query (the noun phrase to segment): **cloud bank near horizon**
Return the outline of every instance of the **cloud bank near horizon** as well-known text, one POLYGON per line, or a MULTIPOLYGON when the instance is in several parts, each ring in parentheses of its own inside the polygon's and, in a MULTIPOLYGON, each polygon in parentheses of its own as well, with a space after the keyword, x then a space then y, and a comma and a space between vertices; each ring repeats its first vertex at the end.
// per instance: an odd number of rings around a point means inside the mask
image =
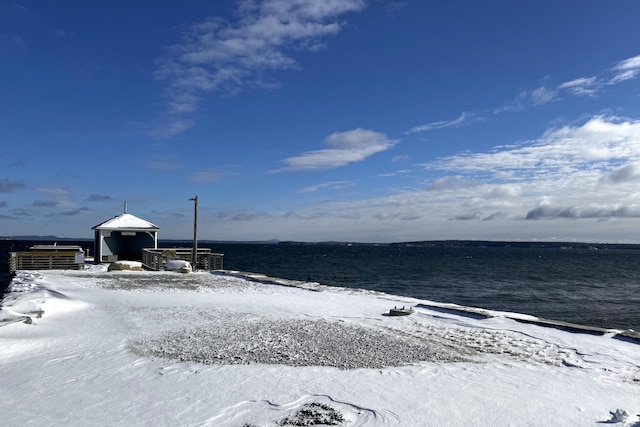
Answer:
MULTIPOLYGON (((243 219, 243 227, 252 227, 246 220, 256 217, 273 223, 273 229, 308 230, 311 222, 320 235, 330 236, 337 223, 350 223, 350 231, 368 237, 361 240, 405 240, 410 240, 412 235, 431 233, 439 228, 463 232, 479 221, 498 238, 513 230, 537 229, 534 223, 547 220, 559 220, 559 225, 550 228, 560 233, 585 226, 580 221, 612 221, 623 218, 640 218, 640 193, 635 188, 640 182, 640 121, 599 115, 578 124, 549 129, 535 140, 496 148, 490 152, 463 153, 422 164, 423 171, 440 177, 424 182, 421 188, 406 189, 387 196, 339 202, 324 201, 306 208, 284 213, 262 212, 258 215, 225 215, 226 220, 243 219), (400 223, 412 222, 414 232, 407 235, 400 223)), ((299 165, 315 164, 314 156, 319 155, 318 165, 326 165, 327 153, 309 152, 309 158, 301 156, 299 165)), ((326 187, 342 188, 346 182, 332 182, 306 188, 300 192, 313 192, 326 187)), ((349 182, 350 187, 357 184, 349 182)))

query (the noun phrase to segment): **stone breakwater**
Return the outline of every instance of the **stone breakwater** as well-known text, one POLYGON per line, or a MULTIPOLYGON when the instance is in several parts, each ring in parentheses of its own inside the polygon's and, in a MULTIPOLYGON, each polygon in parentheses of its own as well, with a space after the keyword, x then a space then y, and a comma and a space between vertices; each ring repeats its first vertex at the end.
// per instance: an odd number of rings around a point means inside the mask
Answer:
POLYGON ((293 366, 324 366, 342 369, 380 368, 397 366, 426 361, 450 362, 466 360, 461 355, 444 346, 434 345, 434 341, 421 343, 413 337, 393 335, 387 332, 339 322, 259 318, 243 315, 233 315, 229 318, 211 319, 211 324, 165 332, 157 336, 132 341, 130 345, 133 352, 142 356, 211 364, 277 364, 293 366))

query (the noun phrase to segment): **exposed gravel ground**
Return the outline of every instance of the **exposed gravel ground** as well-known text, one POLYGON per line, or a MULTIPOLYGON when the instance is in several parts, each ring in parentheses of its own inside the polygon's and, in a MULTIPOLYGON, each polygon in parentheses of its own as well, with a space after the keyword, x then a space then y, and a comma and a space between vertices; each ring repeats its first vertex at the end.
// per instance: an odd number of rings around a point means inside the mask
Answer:
POLYGON ((258 284, 235 277, 229 276, 206 274, 183 274, 172 272, 159 272, 140 274, 133 272, 113 272, 106 274, 102 272, 95 273, 89 272, 72 272, 67 274, 74 277, 89 279, 94 286, 106 289, 145 292, 158 292, 180 290, 203 292, 212 291, 218 292, 226 290, 240 291, 250 288, 259 286, 258 284))
POLYGON ((384 331, 337 322, 290 319, 286 320, 233 314, 228 317, 221 317, 204 326, 168 331, 156 336, 132 341, 130 347, 135 353, 143 356, 197 362, 207 364, 280 364, 292 366, 327 366, 343 369, 378 368, 404 365, 424 361, 451 362, 465 360, 461 355, 435 342, 421 342, 415 338, 397 336, 384 331))

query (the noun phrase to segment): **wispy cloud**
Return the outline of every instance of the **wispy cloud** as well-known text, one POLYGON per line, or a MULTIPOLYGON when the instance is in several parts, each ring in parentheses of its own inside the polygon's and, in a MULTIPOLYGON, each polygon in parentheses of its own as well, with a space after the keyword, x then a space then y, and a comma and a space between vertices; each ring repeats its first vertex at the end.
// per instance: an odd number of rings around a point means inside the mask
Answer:
POLYGON ((572 95, 579 96, 594 96, 607 85, 613 85, 636 78, 640 75, 640 54, 618 62, 611 68, 598 76, 584 77, 571 80, 561 84, 558 87, 559 90, 568 90, 572 95), (612 77, 609 75, 613 73, 612 77))
POLYGON ((557 94, 557 90, 550 88, 542 86, 532 91, 526 93, 526 96, 533 105, 536 106, 543 105, 552 102, 556 100, 557 94))
MULTIPOLYGON (((157 139, 167 139, 177 135, 185 131, 194 126, 195 122, 192 120, 181 119, 170 115, 165 115, 168 116, 161 120, 163 122, 149 132, 149 135, 157 139)), ((170 101, 171 103, 175 101, 170 101)))
POLYGON ((31 211, 23 208, 15 208, 10 210, 10 212, 11 216, 7 218, 28 218, 33 216, 31 211))
POLYGON ((619 62, 613 67, 614 76, 610 81, 611 84, 615 84, 617 83, 635 78, 640 74, 640 55, 635 56, 619 62))
POLYGON ((523 111, 532 107, 539 107, 558 100, 559 93, 558 89, 547 86, 540 86, 531 90, 522 90, 515 98, 503 106, 497 108, 493 108, 486 110, 496 114, 514 111, 523 111))
POLYGON ((640 76, 640 54, 618 62, 611 68, 604 71, 596 76, 578 78, 567 81, 556 86, 547 84, 531 90, 523 90, 512 100, 500 107, 481 110, 473 112, 463 112, 458 118, 448 121, 437 121, 411 128, 405 134, 428 131, 450 127, 457 127, 467 124, 471 121, 481 121, 488 115, 502 114, 506 112, 521 111, 534 107, 540 107, 549 103, 559 101, 562 93, 567 93, 574 96, 583 96, 594 97, 608 85, 614 85, 640 76), (613 77, 609 76, 613 71, 613 77))
POLYGON ((640 73, 640 55, 638 55, 618 62, 610 70, 606 70, 598 76, 584 77, 577 78, 563 83, 555 87, 551 87, 543 86, 531 91, 525 91, 521 93, 520 98, 529 101, 531 105, 538 106, 557 100, 560 91, 565 90, 575 96, 595 96, 607 84, 611 85, 620 83, 624 81, 636 78, 640 73), (606 74, 613 72, 613 77, 607 78, 606 74))
POLYGON ((558 85, 559 90, 567 89, 572 95, 579 96, 594 96, 607 85, 613 85, 636 78, 640 75, 640 54, 618 62, 611 68, 597 76, 585 77, 577 78, 558 85))
POLYGON ((54 207, 58 206, 61 202, 50 200, 37 200, 32 203, 32 206, 37 207, 54 207))
POLYGON ((26 186, 24 184, 20 182, 3 179, 4 180, 0 180, 0 193, 8 193, 12 192, 17 189, 21 188, 26 186))
MULTIPOLYGON (((362 11, 365 6, 365 0, 336 0, 326 1, 304 0, 289 1, 279 0, 241 1, 236 12, 237 20, 232 22, 216 17, 210 17, 189 27, 183 34, 181 43, 170 47, 168 56, 157 61, 156 78, 167 83, 168 114, 173 115, 194 112, 203 93, 217 91, 233 94, 250 88, 263 87, 273 88, 279 85, 266 75, 268 71, 300 68, 290 52, 315 51, 324 46, 324 38, 338 34, 345 25, 337 19, 346 13, 362 11)), ((162 137, 170 137, 185 130, 189 122, 169 120, 170 125, 157 133, 162 137)))
POLYGON ((407 155, 396 155, 390 160, 394 163, 396 163, 405 162, 407 161, 411 158, 407 155))
POLYGON ((390 177, 395 177, 401 175, 405 175, 410 173, 413 171, 410 169, 399 169, 401 170, 391 171, 393 172, 382 173, 375 176, 379 177, 383 177, 381 178, 390 177))
POLYGON ((563 83, 557 88, 561 90, 566 89, 572 94, 578 96, 594 96, 602 86, 601 82, 595 77, 582 77, 563 83))
POLYGON ((323 189, 342 189, 353 185, 352 181, 333 181, 331 182, 323 183, 310 186, 304 188, 299 191, 301 193, 309 193, 316 192, 323 189))
POLYGON ((467 112, 463 112, 458 118, 448 121, 438 121, 414 127, 410 129, 405 133, 409 134, 419 132, 423 132, 438 129, 450 127, 458 127, 464 124, 470 120, 473 116, 472 114, 467 112))
POLYGON ((95 194, 91 194, 86 200, 86 201, 91 202, 99 202, 108 201, 112 200, 112 197, 107 195, 95 194))
POLYGON ((386 150, 394 146, 398 142, 388 138, 385 134, 358 128, 350 131, 334 133, 326 138, 324 142, 329 148, 311 151, 292 157, 283 160, 284 166, 276 171, 314 171, 332 169, 348 165, 348 164, 361 161, 375 154, 386 150))
POLYGON ((267 218, 270 216, 268 213, 262 212, 241 212, 231 216, 231 220, 236 221, 252 221, 258 219, 262 219, 267 218))
POLYGON ((219 172, 211 171, 201 171, 193 173, 189 177, 190 181, 198 183, 209 183, 218 181, 222 179, 225 174, 219 172))
POLYGON ((75 216, 80 215, 85 212, 90 210, 86 207, 79 207, 74 209, 63 211, 55 214, 51 214, 47 216, 75 216))

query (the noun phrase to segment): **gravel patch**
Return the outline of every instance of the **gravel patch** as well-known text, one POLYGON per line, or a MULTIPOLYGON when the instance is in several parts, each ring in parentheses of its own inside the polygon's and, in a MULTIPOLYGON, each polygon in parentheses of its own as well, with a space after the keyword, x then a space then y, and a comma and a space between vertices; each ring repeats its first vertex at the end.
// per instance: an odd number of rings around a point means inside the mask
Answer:
POLYGON ((173 272, 146 272, 142 273, 126 271, 125 272, 114 271, 107 273, 102 272, 96 273, 66 273, 74 277, 87 279, 92 285, 103 289, 142 292, 192 291, 199 292, 218 292, 228 290, 241 291, 248 288, 256 287, 257 285, 249 281, 237 277, 199 273, 184 274, 173 272))
POLYGON ((188 361, 206 364, 276 364, 292 366, 323 366, 344 369, 378 368, 391 367, 426 361, 449 362, 466 360, 450 348, 432 341, 422 342, 411 337, 397 336, 385 331, 353 325, 342 322, 332 322, 321 320, 274 319, 227 312, 228 317, 221 317, 205 325, 168 331, 159 335, 131 341, 130 348, 134 353, 146 357, 171 359, 183 362, 188 361))

